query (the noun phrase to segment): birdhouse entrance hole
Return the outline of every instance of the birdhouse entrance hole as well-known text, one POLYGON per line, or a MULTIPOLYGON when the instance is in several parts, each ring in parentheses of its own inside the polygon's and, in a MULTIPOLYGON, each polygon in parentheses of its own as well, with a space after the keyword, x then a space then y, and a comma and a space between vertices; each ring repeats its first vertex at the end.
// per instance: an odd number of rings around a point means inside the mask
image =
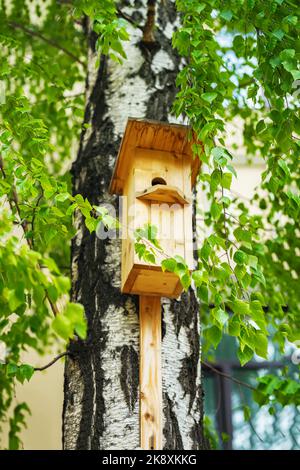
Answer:
POLYGON ((159 185, 167 185, 166 181, 163 178, 159 177, 155 177, 154 179, 153 177, 151 184, 152 182, 152 186, 159 185))

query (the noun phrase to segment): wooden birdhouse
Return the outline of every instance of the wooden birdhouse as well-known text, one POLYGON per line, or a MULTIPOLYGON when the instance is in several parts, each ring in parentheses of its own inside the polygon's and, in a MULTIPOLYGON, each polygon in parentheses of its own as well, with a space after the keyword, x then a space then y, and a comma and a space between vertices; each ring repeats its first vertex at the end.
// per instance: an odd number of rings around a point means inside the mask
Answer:
POLYGON ((165 254, 169 257, 180 255, 185 259, 191 270, 194 266, 193 255, 192 207, 192 188, 195 183, 199 168, 199 158, 193 158, 191 144, 188 138, 188 130, 187 126, 137 119, 129 119, 120 148, 110 187, 111 194, 123 195, 122 216, 122 261, 121 288, 123 293, 163 296, 177 298, 183 290, 177 275, 169 272, 163 272, 160 266, 161 255, 156 253, 157 265, 140 260, 135 251, 134 231, 148 224, 156 226, 158 231, 157 238, 165 254))

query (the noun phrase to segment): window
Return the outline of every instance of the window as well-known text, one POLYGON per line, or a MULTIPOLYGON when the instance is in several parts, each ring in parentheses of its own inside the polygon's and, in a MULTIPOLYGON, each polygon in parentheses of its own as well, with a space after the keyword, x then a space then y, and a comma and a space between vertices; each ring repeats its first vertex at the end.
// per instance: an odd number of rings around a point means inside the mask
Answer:
POLYGON ((285 365, 289 365, 289 370, 292 375, 294 368, 289 357, 283 359, 275 348, 271 353, 272 358, 269 362, 258 359, 252 361, 242 367, 234 355, 235 345, 234 338, 226 336, 218 348, 216 361, 203 366, 205 397, 205 412, 212 422, 218 435, 220 449, 246 450, 257 449, 273 450, 277 449, 284 450, 300 449, 300 409, 294 406, 278 407, 273 415, 268 412, 268 406, 260 407, 253 401, 252 390, 237 382, 245 383, 255 387, 257 377, 281 368, 285 365), (244 406, 250 407, 251 415, 250 421, 246 421, 244 415, 244 406), (234 378, 236 382, 226 377, 227 375, 234 378))

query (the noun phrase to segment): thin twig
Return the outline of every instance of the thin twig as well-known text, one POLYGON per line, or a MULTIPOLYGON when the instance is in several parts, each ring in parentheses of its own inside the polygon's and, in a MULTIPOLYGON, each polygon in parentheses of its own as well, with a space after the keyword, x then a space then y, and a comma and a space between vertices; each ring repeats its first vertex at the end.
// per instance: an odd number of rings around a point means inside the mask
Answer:
POLYGON ((51 39, 47 38, 37 31, 32 30, 21 24, 14 22, 10 22, 9 24, 12 28, 21 30, 27 34, 32 36, 38 38, 51 46, 63 52, 75 61, 79 63, 84 67, 85 67, 85 63, 82 61, 74 54, 63 46, 59 44, 51 39))
POLYGON ((116 10, 119 17, 123 18, 124 19, 135 27, 143 31, 143 27, 141 26, 133 20, 130 16, 123 12, 122 12, 120 8, 117 8, 116 10))
MULTIPOLYGON (((34 226, 36 215, 37 210, 40 202, 44 194, 43 189, 42 189, 41 193, 38 198, 35 207, 33 209, 33 214, 31 222, 31 227, 33 235, 34 233, 34 226)), ((32 247, 34 247, 34 239, 32 236, 32 247)))
POLYGON ((42 371, 47 369, 57 362, 60 359, 65 356, 69 356, 72 355, 68 352, 64 352, 58 355, 52 360, 47 364, 45 366, 39 367, 35 367, 34 370, 37 371, 42 371))
MULTIPOLYGON (((255 428, 251 419, 251 417, 250 416, 248 420, 251 428, 254 433, 261 442, 265 442, 264 441, 257 432, 255 428)), ((239 390, 241 398, 241 401, 244 401, 245 405, 247 405, 247 403, 245 395, 241 387, 239 385, 239 390)))
POLYGON ((256 389, 250 385, 245 382, 241 381, 230 375, 221 371, 213 366, 211 364, 204 361, 202 361, 202 364, 206 367, 210 369, 217 374, 222 376, 236 383, 252 390, 253 391, 257 390, 256 389))

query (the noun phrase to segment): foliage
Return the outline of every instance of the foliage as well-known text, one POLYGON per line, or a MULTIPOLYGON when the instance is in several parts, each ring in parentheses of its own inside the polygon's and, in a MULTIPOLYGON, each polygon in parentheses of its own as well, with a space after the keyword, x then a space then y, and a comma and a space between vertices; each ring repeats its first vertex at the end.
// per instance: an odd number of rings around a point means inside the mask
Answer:
POLYGON ((26 403, 21 403, 15 407, 12 418, 10 418, 9 422, 10 426, 9 435, 9 450, 18 450, 20 447, 20 443, 19 434, 23 426, 27 427, 26 426, 26 413, 30 415, 30 411, 26 403))
POLYGON ((204 416, 203 424, 204 428, 204 433, 205 437, 209 443, 210 449, 215 449, 213 450, 219 449, 219 439, 211 420, 208 416, 204 416))
MULTIPOLYGON (((194 286, 201 302, 202 322, 204 326, 204 354, 217 347, 225 332, 237 339, 237 355, 242 365, 251 360, 254 354, 266 358, 271 334, 283 354, 286 342, 299 339, 299 212, 300 208, 299 185, 300 120, 297 82, 300 78, 299 6, 290 0, 229 0, 225 3, 219 0, 176 0, 183 24, 173 36, 173 46, 186 61, 177 78, 178 93, 173 110, 176 116, 184 115, 191 125, 195 136, 194 153, 203 162, 199 181, 211 204, 204 215, 205 235, 200 247, 198 268, 190 275, 185 259, 164 257, 153 228, 145 227, 136 232, 136 251, 141 258, 153 263, 157 254, 163 256, 162 269, 177 273, 185 289, 194 286), (227 124, 238 118, 243 128, 243 137, 247 155, 261 159, 265 166, 260 189, 254 197, 251 208, 231 193, 232 179, 236 177, 232 152, 226 143, 227 124)), ((80 211, 90 232, 96 231, 99 221, 108 227, 119 225, 105 210, 93 206, 80 195, 71 196, 69 169, 72 152, 81 128, 84 109, 83 93, 87 58, 86 30, 92 26, 97 36, 97 49, 118 62, 127 59, 121 42, 128 40, 125 20, 119 17, 114 0, 77 0, 68 3, 52 0, 41 9, 38 1, 30 6, 23 0, 13 0, 9 4, 1 0, 0 127, 0 199, 2 206, 0 216, 0 340, 5 346, 5 356, 0 365, 0 420, 4 420, 13 400, 15 380, 29 380, 34 371, 32 366, 22 363, 22 353, 30 347, 41 353, 59 337, 65 343, 75 335, 85 338, 86 330, 82 306, 69 302, 68 244, 75 232, 72 221, 74 211, 80 211)), ((299 402, 298 376, 291 379, 285 370, 281 377, 267 376, 261 379, 254 398, 261 404, 277 401, 282 404, 299 402)), ((11 421, 10 448, 20 448, 18 435, 24 420, 25 405, 19 405, 11 421)))
MULTIPOLYGON (((81 29, 74 21, 70 21, 70 5, 52 2, 41 11, 39 3, 32 12, 26 2, 15 0, 8 5, 1 1, 0 13, 1 29, 0 41, 1 45, 0 78, 1 82, 0 155, 0 274, 0 338, 2 353, 0 368, 0 421, 5 419, 14 397, 14 384, 16 380, 22 383, 31 378, 35 368, 22 362, 23 352, 31 348, 43 354, 60 336, 65 342, 75 334, 85 338, 86 329, 82 306, 69 302, 70 281, 68 272, 69 254, 68 242, 76 232, 72 226, 72 211, 78 208, 84 212, 84 200, 70 196, 70 179, 68 169, 71 156, 69 152, 75 143, 74 138, 80 131, 83 114, 83 83, 85 76, 85 43, 81 29)), ((28 411, 26 404, 17 406, 10 421, 9 448, 20 448, 19 432, 24 422, 24 412, 28 411)))
POLYGON ((270 374, 259 378, 258 380, 259 384, 257 388, 254 393, 255 400, 260 406, 265 405, 269 405, 269 410, 270 414, 273 414, 274 406, 278 403, 284 406, 292 404, 299 406, 300 402, 300 386, 299 381, 289 378, 282 376, 275 376, 270 374))
POLYGON ((121 41, 129 41, 129 36, 126 28, 127 24, 126 20, 118 17, 114 0, 102 0, 100 3, 99 0, 75 0, 76 16, 81 19, 85 14, 93 24, 93 29, 97 35, 96 48, 103 54, 110 55, 111 58, 117 62, 122 63, 122 59, 126 59, 126 55, 121 41))
MULTIPOLYGON (((187 64, 178 75, 177 84, 180 89, 173 107, 176 115, 184 114, 192 126, 195 136, 203 145, 194 144, 194 150, 202 161, 201 184, 210 201, 210 208, 204 215, 207 230, 199 254, 198 270, 192 276, 201 302, 207 313, 202 319, 204 326, 205 350, 218 345, 224 332, 236 337, 239 346, 237 352, 241 364, 248 362, 254 354, 267 359, 270 332, 283 355, 287 340, 292 342, 298 339, 300 334, 299 263, 299 217, 300 201, 299 158, 300 152, 299 103, 296 80, 300 77, 299 64, 300 55, 299 26, 300 6, 290 1, 278 0, 266 2, 258 0, 243 0, 226 2, 212 1, 178 0, 177 5, 183 16, 183 25, 174 35, 173 44, 181 55, 188 58, 187 64), (231 185, 235 172, 231 151, 226 143, 226 126, 236 118, 243 127, 244 145, 248 155, 261 159, 265 166, 260 187, 249 207, 231 193, 231 185)), ((293 385, 293 381, 286 376, 277 389, 290 391, 290 399, 298 402, 298 392, 293 385)), ((265 390, 261 381, 258 390, 265 390)))

